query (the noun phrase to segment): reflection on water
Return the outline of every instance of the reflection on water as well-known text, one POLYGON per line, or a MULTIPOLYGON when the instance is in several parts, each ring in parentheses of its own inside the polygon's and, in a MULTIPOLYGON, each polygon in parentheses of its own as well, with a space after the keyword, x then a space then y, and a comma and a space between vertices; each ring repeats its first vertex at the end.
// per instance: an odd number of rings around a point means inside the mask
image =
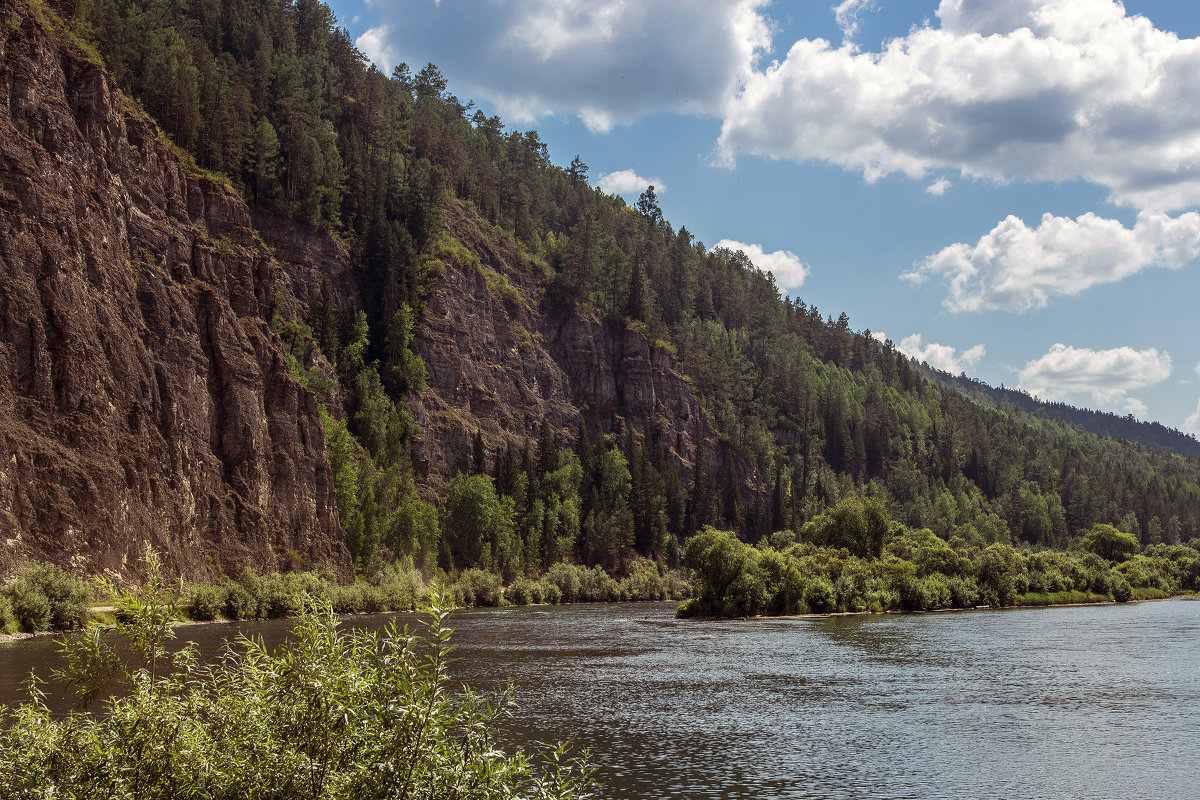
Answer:
MULTIPOLYGON (((1124 606, 735 622, 675 621, 669 604, 472 610, 455 614, 455 678, 482 689, 513 678, 518 707, 502 731, 512 744, 567 739, 589 749, 608 798, 1200 798, 1200 757, 1194 744, 1200 729, 1200 602, 1171 601, 1124 606)), ((53 643, 41 639, 0 645, 0 701, 13 702, 13 687, 32 665, 53 661, 53 643)), ((275 642, 287 632, 287 622, 191 627, 179 631, 212 652, 221 638, 243 629, 275 642)), ((383 625, 381 618, 357 618, 353 624, 383 625)))

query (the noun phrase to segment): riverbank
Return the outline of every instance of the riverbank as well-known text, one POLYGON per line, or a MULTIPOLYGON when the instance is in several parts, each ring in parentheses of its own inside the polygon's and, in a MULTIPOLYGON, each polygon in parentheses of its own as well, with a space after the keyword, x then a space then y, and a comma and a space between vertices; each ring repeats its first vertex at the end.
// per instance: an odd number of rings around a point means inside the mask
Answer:
POLYGON ((759 615, 748 617, 691 617, 697 620, 724 620, 731 619, 749 621, 765 621, 785 619, 816 619, 871 616, 953 614, 980 611, 1002 611, 1051 609, 1083 607, 1099 607, 1183 600, 1200 601, 1200 593, 1194 594, 1179 594, 1163 597, 1156 597, 1124 601, 1102 600, 1083 602, 1044 604, 1018 604, 1003 606, 984 605, 967 608, 944 608, 921 610, 892 609, 881 611, 850 611, 823 613, 811 613, 787 615, 759 615))
POLYGON ((789 536, 772 536, 770 541, 750 546, 732 533, 708 528, 687 541, 687 559, 696 577, 697 596, 679 606, 679 617, 743 617, 854 612, 917 611, 987 607, 1055 606, 1098 602, 1158 599, 1200 590, 1200 551, 1189 545, 1152 545, 1138 551, 1102 554, 1089 549, 1024 551, 1004 543, 977 546, 961 539, 943 540, 928 530, 899 529, 875 551, 856 555, 843 548, 796 542, 789 536))

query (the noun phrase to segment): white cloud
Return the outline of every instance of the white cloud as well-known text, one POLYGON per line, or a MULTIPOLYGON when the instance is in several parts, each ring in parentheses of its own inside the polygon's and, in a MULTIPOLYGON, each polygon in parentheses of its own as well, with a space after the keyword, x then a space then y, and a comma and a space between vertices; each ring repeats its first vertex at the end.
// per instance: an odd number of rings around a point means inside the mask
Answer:
POLYGON ((647 113, 665 111, 717 115, 770 46, 770 22, 757 12, 768 0, 708 0, 703 3, 679 3, 675 0, 507 0, 439 5, 428 23, 414 19, 407 4, 370 0, 371 9, 384 21, 356 42, 372 58, 387 52, 386 72, 400 56, 415 66, 434 59, 459 96, 490 99, 507 122, 529 123, 549 114, 575 114, 593 131, 603 131, 647 113))
POLYGON ((1057 343, 1043 356, 1026 364, 1020 373, 1019 387, 1043 399, 1067 401, 1074 396, 1088 396, 1100 408, 1145 416, 1147 408, 1139 399, 1128 396, 1128 392, 1167 380, 1172 370, 1172 360, 1168 353, 1151 348, 1140 351, 1125 347, 1097 351, 1087 348, 1077 348, 1057 343))
POLYGON ((1195 76, 1200 73, 1200 42, 1157 29, 1143 16, 1128 16, 1115 0, 1009 0, 943 0, 937 12, 941 26, 925 25, 887 43, 880 52, 860 52, 851 42, 835 48, 823 39, 796 41, 782 61, 753 74, 728 106, 718 144, 727 163, 742 153, 797 160, 824 160, 863 173, 868 182, 896 172, 918 179, 929 170, 958 170, 962 175, 995 179, 1084 180, 1108 188, 1112 201, 1137 208, 1174 209, 1200 203, 1200 104, 1195 102, 1195 76))
POLYGON ((943 196, 948 189, 954 184, 944 177, 940 177, 924 189, 926 193, 935 196, 943 196))
POLYGON ((625 196, 638 195, 645 191, 648 186, 654 185, 656 194, 663 194, 667 188, 665 184, 657 178, 644 178, 631 169, 627 169, 601 175, 597 182, 597 186, 606 193, 625 196))
POLYGON ((918 333, 906 337, 896 346, 899 351, 912 358, 926 363, 932 367, 954 375, 964 373, 980 361, 986 354, 986 348, 981 344, 972 346, 959 355, 955 347, 934 343, 923 344, 922 335, 918 333))
POLYGON ((1036 229, 1011 214, 973 245, 957 242, 926 258, 902 277, 919 283, 932 276, 947 279, 950 292, 943 304, 952 311, 1002 310, 1020 312, 1043 308, 1054 295, 1076 295, 1093 285, 1118 281, 1149 267, 1180 268, 1200 256, 1200 214, 1191 211, 1174 217, 1152 212, 1141 212, 1132 228, 1125 228, 1118 220, 1102 218, 1090 212, 1074 219, 1045 214, 1036 229))
POLYGON ((1200 363, 1197 363, 1194 369, 1198 376, 1200 376, 1200 363))
POLYGON ((1200 437, 1200 401, 1198 401, 1196 411, 1187 417, 1184 423, 1183 428, 1184 432, 1193 434, 1200 437))
POLYGON ((836 23, 841 30, 845 42, 853 42, 859 27, 859 16, 862 12, 872 9, 874 5, 874 0, 843 0, 833 9, 836 23))
POLYGON ((791 251, 781 250, 766 252, 760 244, 749 244, 730 239, 722 239, 716 243, 715 248, 742 252, 760 270, 773 272, 778 287, 785 290, 792 290, 800 288, 810 273, 810 267, 791 251))
POLYGON ((355 43, 358 48, 382 71, 386 74, 390 74, 391 70, 400 60, 398 52, 392 44, 392 27, 387 24, 369 29, 359 36, 355 43))

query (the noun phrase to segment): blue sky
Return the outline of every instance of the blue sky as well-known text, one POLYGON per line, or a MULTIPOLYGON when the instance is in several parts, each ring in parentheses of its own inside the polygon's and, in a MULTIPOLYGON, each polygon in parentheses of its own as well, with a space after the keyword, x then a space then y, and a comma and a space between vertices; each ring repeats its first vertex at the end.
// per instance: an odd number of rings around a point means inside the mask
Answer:
POLYGON ((626 0, 339 0, 330 5, 363 52, 388 72, 395 63, 438 64, 454 93, 519 129, 537 128, 558 165, 581 155, 595 184, 632 200, 651 180, 666 215, 706 244, 740 247, 792 294, 830 315, 846 311, 854 328, 881 332, 907 352, 944 369, 1080 405, 1139 416, 1200 434, 1200 340, 1194 335, 1195 303, 1200 294, 1200 39, 1200 9, 1191 3, 1096 0, 847 0, 840 2, 626 0))

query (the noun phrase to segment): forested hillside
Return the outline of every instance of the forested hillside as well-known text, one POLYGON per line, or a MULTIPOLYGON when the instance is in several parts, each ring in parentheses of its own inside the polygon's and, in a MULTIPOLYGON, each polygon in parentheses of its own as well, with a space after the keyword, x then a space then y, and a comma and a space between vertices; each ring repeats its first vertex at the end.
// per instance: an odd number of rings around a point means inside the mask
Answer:
POLYGON ((1021 390, 1004 387, 994 387, 963 375, 956 376, 922 365, 924 374, 961 392, 974 399, 1001 409, 1012 408, 1050 419, 1058 420, 1079 426, 1091 432, 1129 440, 1137 443, 1166 449, 1193 458, 1200 458, 1200 442, 1193 436, 1155 422, 1140 422, 1131 414, 1124 416, 1096 410, 1075 407, 1065 403, 1041 400, 1021 390))
POLYGON ((954 388, 928 380, 893 346, 780 290, 741 253, 711 249, 665 219, 651 187, 632 206, 591 186, 583 158, 556 167, 537 133, 513 130, 455 97, 434 65, 383 74, 366 62, 324 5, 314 0, 83 0, 58 8, 73 34, 91 43, 115 78, 201 170, 227 181, 261 214, 292 220, 346 255, 348 274, 324 276, 295 307, 276 301, 270 319, 297 377, 319 397, 341 523, 359 566, 381 555, 409 558, 428 568, 483 566, 511 578, 567 560, 627 573, 641 557, 677 563, 684 538, 707 525, 735 530, 746 542, 802 527, 847 498, 872 498, 896 521, 980 548, 997 542, 1063 549, 1098 523, 1110 523, 1147 544, 1184 542, 1200 532, 1200 463, 1175 453, 1106 437, 1012 406, 983 405, 954 388), (419 459, 433 425, 415 423, 441 397, 426 359, 449 284, 471 275, 522 324, 510 326, 515 361, 546 351, 570 374, 564 332, 585 326, 625 352, 643 347, 656 375, 679 371, 697 412, 687 423, 618 389, 605 413, 575 397, 574 426, 548 409, 535 430, 502 426, 503 409, 478 402, 457 418, 452 402, 441 419, 461 419, 457 458, 419 459))

